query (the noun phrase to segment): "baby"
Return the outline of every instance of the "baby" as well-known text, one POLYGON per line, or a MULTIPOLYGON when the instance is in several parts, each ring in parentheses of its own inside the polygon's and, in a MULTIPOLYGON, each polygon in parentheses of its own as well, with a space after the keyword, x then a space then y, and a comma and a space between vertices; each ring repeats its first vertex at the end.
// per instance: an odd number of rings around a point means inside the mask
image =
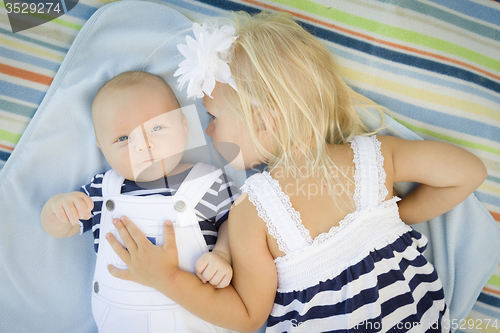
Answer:
POLYGON ((150 332, 155 327, 161 327, 160 332, 184 331, 189 332, 211 332, 214 327, 189 313, 162 294, 151 288, 129 281, 117 279, 110 275, 106 267, 110 264, 123 269, 127 268, 126 264, 117 256, 103 236, 110 232, 118 236, 113 220, 125 215, 133 220, 154 245, 163 245, 163 220, 175 220, 179 261, 179 265, 192 272, 196 273, 203 282, 209 282, 217 288, 223 288, 229 284, 232 274, 225 221, 230 207, 239 194, 231 180, 219 169, 204 163, 193 165, 180 163, 187 142, 188 128, 187 121, 171 89, 163 79, 145 72, 125 72, 111 79, 97 93, 92 106, 93 123, 98 146, 112 169, 105 173, 94 176, 90 184, 84 185, 80 191, 58 194, 48 200, 41 211, 41 222, 44 229, 51 236, 61 238, 92 230, 97 257, 92 296, 92 311, 100 332, 150 332))

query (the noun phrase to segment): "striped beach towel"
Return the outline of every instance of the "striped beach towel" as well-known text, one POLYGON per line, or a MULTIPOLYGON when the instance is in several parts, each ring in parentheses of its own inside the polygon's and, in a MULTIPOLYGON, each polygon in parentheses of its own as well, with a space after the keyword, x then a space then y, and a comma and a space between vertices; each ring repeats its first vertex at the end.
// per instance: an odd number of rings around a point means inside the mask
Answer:
MULTIPOLYGON (((493 216, 500 224, 500 1, 488 0, 235 0, 164 0, 168 5, 194 20, 226 15, 232 10, 255 12, 263 10, 288 11, 309 31, 321 39, 338 58, 346 81, 357 91, 388 108, 395 119, 426 139, 451 142, 471 151, 482 159, 488 170, 488 178, 475 194, 493 216)), ((81 0, 73 9, 52 21, 18 33, 12 33, 8 14, 8 2, 0 1, 0 169, 5 165, 35 113, 74 39, 84 24, 97 9, 113 1, 101 0, 81 0)), ((496 332, 500 330, 500 268, 499 266, 481 292, 469 315, 454 324, 458 331, 496 332)))

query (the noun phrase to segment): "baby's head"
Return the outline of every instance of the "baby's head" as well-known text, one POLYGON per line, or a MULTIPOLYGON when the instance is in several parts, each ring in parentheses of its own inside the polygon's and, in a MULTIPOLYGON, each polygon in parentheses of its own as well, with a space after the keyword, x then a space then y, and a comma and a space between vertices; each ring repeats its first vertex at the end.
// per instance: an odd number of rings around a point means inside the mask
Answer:
POLYGON ((126 179, 138 181, 153 181, 169 174, 180 162, 186 145, 188 132, 187 121, 173 92, 168 84, 158 76, 146 72, 133 71, 120 74, 105 83, 97 93, 92 106, 92 114, 97 143, 108 163, 117 173, 126 179))

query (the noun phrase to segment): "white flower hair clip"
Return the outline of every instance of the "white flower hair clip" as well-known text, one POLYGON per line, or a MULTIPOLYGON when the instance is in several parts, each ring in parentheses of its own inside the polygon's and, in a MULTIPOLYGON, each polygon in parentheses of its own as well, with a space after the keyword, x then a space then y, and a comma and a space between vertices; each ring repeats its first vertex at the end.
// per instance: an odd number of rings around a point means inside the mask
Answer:
POLYGON ((188 82, 187 89, 188 98, 193 97, 201 98, 206 94, 210 97, 217 81, 223 83, 227 83, 236 90, 236 86, 231 74, 228 64, 230 60, 233 43, 237 39, 235 28, 231 25, 226 25, 219 28, 216 20, 215 24, 206 21, 201 27, 198 23, 193 23, 193 31, 195 39, 186 35, 186 40, 187 44, 180 44, 176 46, 180 52, 186 59, 182 61, 174 74, 174 78, 178 76, 179 89, 182 89, 188 82))

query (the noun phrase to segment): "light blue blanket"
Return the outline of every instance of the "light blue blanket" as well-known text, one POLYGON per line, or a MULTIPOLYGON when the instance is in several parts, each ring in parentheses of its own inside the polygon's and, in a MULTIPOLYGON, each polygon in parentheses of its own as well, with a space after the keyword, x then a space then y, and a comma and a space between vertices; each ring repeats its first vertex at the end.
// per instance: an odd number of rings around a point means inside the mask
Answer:
MULTIPOLYGON (((76 190, 96 173, 109 169, 95 143, 90 113, 91 102, 98 88, 111 77, 125 70, 143 70, 162 75, 172 87, 176 88, 176 82, 172 75, 181 59, 176 47, 190 30, 191 22, 186 17, 164 5, 154 3, 127 1, 112 4, 101 8, 87 22, 75 40, 40 106, 13 153, 0 174, 0 332, 96 332, 90 308, 91 283, 95 258, 91 233, 62 240, 54 239, 46 235, 40 226, 39 215, 43 205, 53 194, 76 190)), ((500 235, 493 219, 475 197, 471 196, 461 205, 443 216, 415 227, 429 237, 430 245, 426 255, 435 265, 442 280, 452 317, 464 318, 470 310, 482 287, 498 262, 500 251, 500 235)), ((391 121, 387 133, 410 139, 419 139, 416 135, 398 123, 391 121)), ((176 93, 182 105, 195 104, 203 129, 208 124, 201 101, 186 101, 184 93, 176 93)), ((246 176, 229 170, 230 174, 240 186, 246 176)), ((406 192, 408 183, 398 189, 402 194, 406 192)), ((366 122, 374 126, 372 117, 366 117, 366 122)), ((220 161, 214 152, 215 163, 220 161)))

